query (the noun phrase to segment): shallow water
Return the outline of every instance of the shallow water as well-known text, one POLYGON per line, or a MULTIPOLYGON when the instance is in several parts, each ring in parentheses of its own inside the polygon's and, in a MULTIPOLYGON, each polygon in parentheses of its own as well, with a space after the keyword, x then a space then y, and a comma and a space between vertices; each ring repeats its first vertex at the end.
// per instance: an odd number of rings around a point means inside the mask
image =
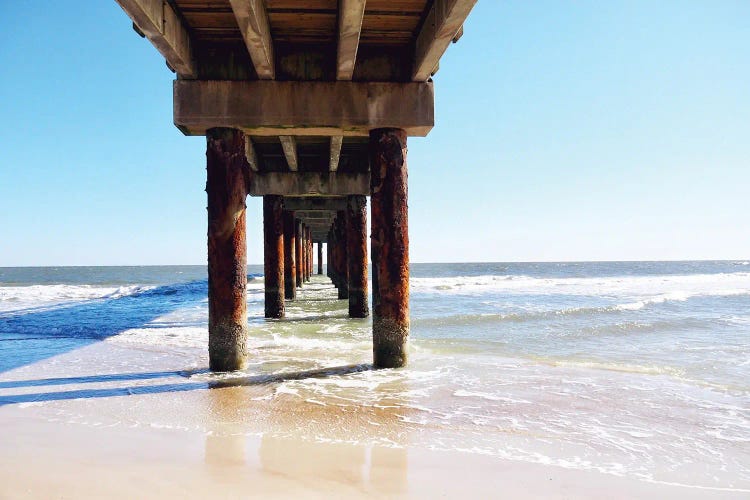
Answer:
MULTIPOLYGON (((697 487, 750 490, 750 266, 742 262, 522 264, 413 264, 411 294, 411 361, 407 369, 372 371, 370 320, 352 320, 328 281, 319 276, 305 286, 297 302, 288 303, 286 320, 264 320, 262 269, 251 266, 248 300, 251 363, 245 373, 220 377, 206 372, 207 318, 205 268, 197 266, 115 268, 0 268, 0 405, 54 405, 63 400, 204 389, 227 378, 242 379, 241 395, 250 405, 232 410, 245 423, 241 430, 270 436, 397 447, 406 445, 500 457, 697 487), (65 396, 53 389, 13 383, 15 373, 33 373, 39 385, 54 385, 60 370, 91 375, 82 381, 96 388, 65 396), (179 359, 180 373, 154 373, 118 350, 128 348, 179 359), (117 393, 99 367, 116 367, 136 391, 117 393), (85 357, 86 347, 96 347, 96 362, 85 357), (83 364, 72 371, 55 362, 83 364), (169 384, 157 384, 161 376, 169 379, 169 384)), ((207 420, 144 414, 143 423, 215 431, 207 420)), ((71 409, 54 407, 57 416, 71 409)))

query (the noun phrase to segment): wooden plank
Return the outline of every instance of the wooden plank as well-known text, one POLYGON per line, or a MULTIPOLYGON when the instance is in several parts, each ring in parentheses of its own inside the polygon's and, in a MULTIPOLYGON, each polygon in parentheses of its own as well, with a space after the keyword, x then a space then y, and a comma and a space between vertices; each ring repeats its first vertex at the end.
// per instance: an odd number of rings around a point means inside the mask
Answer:
POLYGON ((273 49, 273 43, 264 0, 229 0, 247 48, 259 79, 264 80, 273 80, 275 76, 273 49))
POLYGON ((279 136, 283 151, 287 161, 288 166, 291 171, 297 171, 298 167, 297 154, 297 148, 296 141, 294 136, 279 136))
POLYGON ((215 127, 240 128, 250 135, 282 135, 369 136, 369 131, 378 128, 401 128, 411 136, 426 136, 434 124, 434 92, 432 83, 353 82, 333 81, 329 82, 194 80, 177 80, 173 82, 174 98, 174 124, 187 135, 205 135, 206 130, 215 127))
POLYGON ((249 194, 253 196, 273 195, 292 196, 346 196, 355 194, 364 195, 369 195, 370 189, 370 173, 346 173, 292 172, 266 172, 254 174, 249 186, 249 194))
POLYGON ((135 25, 164 57, 168 65, 182 77, 189 78, 195 78, 196 72, 189 34, 168 2, 161 0, 116 0, 135 25))
POLYGON ((330 140, 330 159, 329 170, 333 172, 337 171, 339 163, 341 150, 343 142, 343 136, 332 136, 330 140))
POLYGON ((416 41, 415 64, 412 77, 412 81, 427 81, 437 66, 441 57, 465 21, 477 0, 435 0, 416 41))
POLYGON ((245 155, 247 160, 250 167, 253 171, 259 171, 259 165, 256 151, 251 138, 249 136, 245 136, 245 155))
POLYGON ((365 9, 366 0, 339 0, 339 7, 338 43, 337 60, 337 80, 351 80, 356 62, 356 58, 357 52, 365 9))

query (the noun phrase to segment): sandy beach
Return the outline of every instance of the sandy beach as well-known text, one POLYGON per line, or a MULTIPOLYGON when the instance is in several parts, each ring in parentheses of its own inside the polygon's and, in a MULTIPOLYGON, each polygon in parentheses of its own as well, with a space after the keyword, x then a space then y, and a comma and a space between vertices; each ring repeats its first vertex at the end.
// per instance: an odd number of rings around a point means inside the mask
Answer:
POLYGON ((274 382, 209 389, 207 383, 190 381, 206 374, 196 367, 185 371, 184 358, 149 349, 132 349, 105 341, 46 361, 4 373, 0 383, 0 440, 4 446, 0 459, 0 498, 204 498, 290 497, 319 498, 391 497, 438 498, 746 498, 747 493, 659 484, 594 472, 513 461, 469 452, 439 451, 411 443, 417 438, 400 423, 397 407, 365 408, 355 413, 337 406, 295 401, 294 395, 270 401, 263 396, 274 389, 274 382), (364 422, 392 441, 390 446, 359 443, 364 422), (117 367, 100 365, 100 372, 87 377, 87 369, 115 359, 132 370, 128 374, 111 371, 117 367), (43 370, 44 380, 32 376, 43 370))

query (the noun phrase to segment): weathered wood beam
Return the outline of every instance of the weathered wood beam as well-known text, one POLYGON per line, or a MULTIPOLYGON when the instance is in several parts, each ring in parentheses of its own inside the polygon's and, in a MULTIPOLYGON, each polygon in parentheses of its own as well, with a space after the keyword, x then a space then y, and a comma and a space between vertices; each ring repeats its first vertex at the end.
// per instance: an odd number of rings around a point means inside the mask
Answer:
POLYGON ((297 171, 298 167, 297 154, 297 148, 296 141, 294 136, 288 136, 284 135, 279 137, 282 147, 288 166, 290 171, 297 171))
POLYGON ((337 79, 347 81, 352 79, 353 74, 356 62, 356 58, 365 9, 366 0, 339 0, 337 68, 337 79))
POLYGON ((440 59, 450 43, 456 36, 475 4, 478 0, 435 0, 425 20, 423 27, 416 40, 415 62, 411 80, 419 82, 427 81, 437 67, 440 59))
POLYGON ((253 196, 273 195, 292 196, 343 196, 353 194, 368 195, 370 188, 370 173, 340 173, 296 172, 267 172, 254 175, 249 187, 249 193, 253 196))
POLYGON ((259 79, 264 80, 273 80, 275 76, 273 49, 273 44, 264 0, 230 0, 231 6, 259 79))
POLYGON ((162 0, 116 0, 138 29, 164 57, 169 67, 185 78, 195 78, 197 73, 193 56, 190 37, 187 31, 169 3, 162 0))
POLYGON ((329 170, 333 172, 337 171, 339 163, 341 150, 343 142, 343 136, 332 136, 330 140, 330 157, 329 170))
POLYGON ((256 151, 252 141, 250 137, 246 136, 245 139, 245 155, 247 160, 250 167, 253 171, 259 171, 259 165, 256 151))
POLYGON ((323 211, 325 212, 342 210, 346 208, 347 203, 345 198, 306 197, 307 198, 291 197, 284 197, 284 207, 286 210, 299 211, 323 211))
POLYGON ((434 95, 432 83, 281 81, 176 80, 173 84, 174 98, 174 124, 187 135, 203 135, 207 129, 214 127, 233 127, 241 129, 249 135, 270 136, 289 135, 368 136, 371 129, 395 127, 404 130, 411 136, 426 136, 434 124, 434 95))

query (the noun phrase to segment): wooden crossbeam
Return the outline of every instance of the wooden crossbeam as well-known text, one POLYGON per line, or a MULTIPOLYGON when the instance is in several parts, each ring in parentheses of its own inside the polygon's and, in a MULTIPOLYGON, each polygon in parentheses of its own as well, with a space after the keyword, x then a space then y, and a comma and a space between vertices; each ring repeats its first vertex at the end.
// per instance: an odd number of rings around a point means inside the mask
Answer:
POLYGON ((196 77, 196 69, 192 52, 190 36, 177 15, 169 3, 163 0, 116 0, 138 29, 164 57, 169 67, 178 73, 181 77, 192 78, 196 77))
POLYGON ((434 72, 440 59, 450 43, 456 36, 475 4, 477 0, 435 0, 425 20, 423 27, 416 40, 415 63, 412 77, 412 81, 427 81, 434 72))
POLYGON ((256 151, 253 143, 250 137, 245 136, 245 155, 250 167, 254 171, 259 171, 259 165, 256 151))
POLYGON ((347 173, 293 172, 266 172, 254 175, 248 187, 249 194, 253 196, 273 195, 290 196, 331 196, 368 195, 370 190, 370 173, 347 173))
POLYGON ((338 48, 337 53, 337 80, 351 80, 353 75, 356 62, 356 58, 364 15, 366 0, 339 0, 338 48))
POLYGON ((173 83, 174 95, 174 124, 187 135, 205 135, 206 130, 215 127, 238 128, 253 136, 278 136, 283 135, 306 136, 368 136, 371 129, 382 128, 402 128, 411 136, 426 136, 434 124, 434 92, 432 83, 421 83, 293 81, 229 81, 177 80, 173 83))
POLYGON ((300 210, 309 212, 314 211, 321 211, 326 212, 333 211, 346 210, 347 206, 346 198, 303 197, 284 197, 284 209, 289 210, 296 211, 300 210))
POLYGON ((343 136, 332 136, 330 140, 330 157, 329 170, 333 172, 337 171, 339 163, 341 150, 343 142, 343 136))
POLYGON ((275 71, 273 51, 273 43, 264 0, 230 0, 231 6, 259 79, 264 80, 273 80, 275 76, 275 71))
POLYGON ((279 137, 282 147, 288 166, 291 171, 297 171, 298 168, 297 151, 296 141, 294 136, 281 136, 279 137))

